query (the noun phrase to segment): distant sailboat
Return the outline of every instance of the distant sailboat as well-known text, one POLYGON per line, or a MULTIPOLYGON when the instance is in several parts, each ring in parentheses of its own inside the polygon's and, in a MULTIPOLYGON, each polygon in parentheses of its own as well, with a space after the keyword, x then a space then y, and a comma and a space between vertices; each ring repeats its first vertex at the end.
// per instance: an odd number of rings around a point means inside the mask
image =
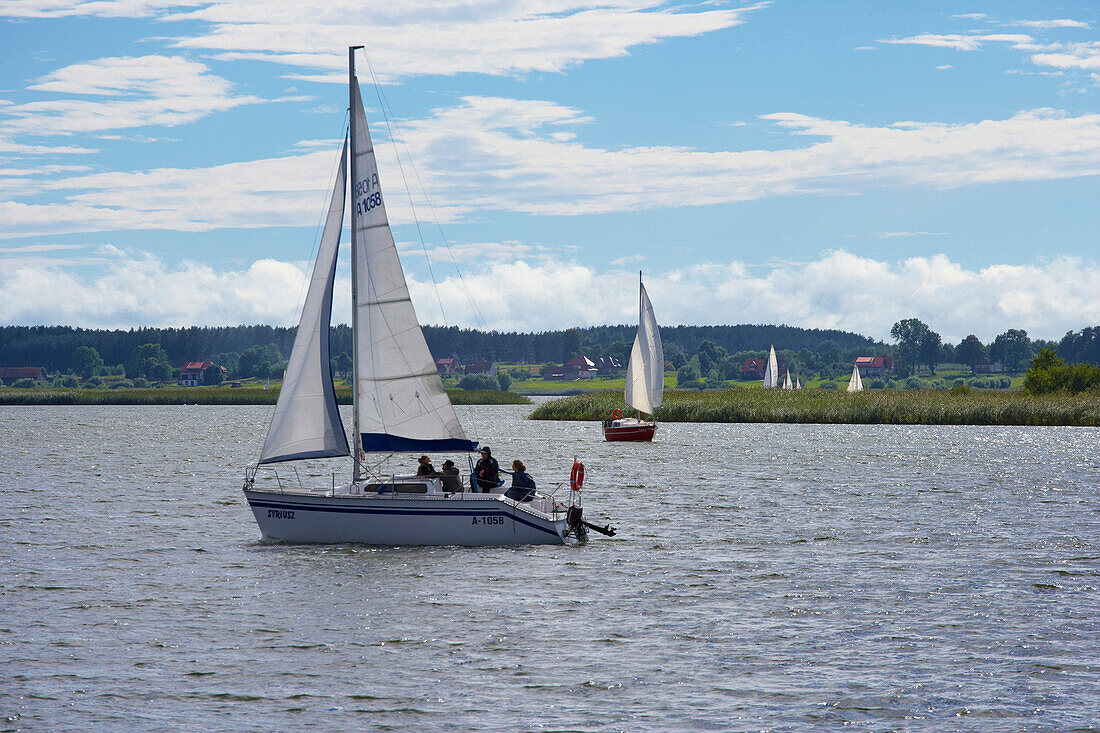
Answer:
POLYGON ((790 378, 789 369, 787 369, 783 385, 783 390, 793 390, 794 387, 790 378))
MULTIPOLYGON (((472 479, 465 489, 457 475, 393 475, 365 465, 367 454, 471 452, 478 443, 467 439, 433 361, 415 313, 387 217, 375 158, 354 67, 354 50, 349 48, 350 144, 346 140, 317 257, 282 388, 258 463, 245 471, 244 495, 265 538, 294 542, 405 545, 469 545, 563 544, 569 537, 583 538, 589 529, 612 535, 614 530, 585 523, 578 500, 572 497, 568 506, 539 491, 513 497, 502 487, 476 487, 472 479), (329 358, 330 319, 337 257, 349 176, 351 184, 351 269, 353 386, 353 438, 350 447, 337 406, 329 358), (257 470, 284 461, 344 456, 352 458, 351 482, 313 488, 289 484, 276 474, 279 484, 261 488, 256 481, 257 470)), ((583 465, 575 462, 569 495, 577 498, 583 482, 583 465)))
MULTIPOLYGON (((626 372, 624 395, 626 404, 642 414, 654 415, 663 400, 664 378, 664 359, 659 330, 651 303, 639 272, 639 325, 626 372)), ((651 441, 657 429, 657 420, 625 417, 616 409, 612 414, 612 419, 603 423, 604 438, 608 441, 629 441, 636 442, 651 441)))
POLYGON ((851 379, 847 388, 847 392, 857 392, 862 391, 863 388, 858 366, 854 366, 851 379))
POLYGON ((774 388, 778 387, 778 370, 776 354, 773 346, 771 346, 768 359, 768 363, 763 378, 763 388, 774 388))
POLYGON ((800 377, 795 379, 797 380, 796 381, 795 390, 801 390, 802 386, 800 381, 800 377))

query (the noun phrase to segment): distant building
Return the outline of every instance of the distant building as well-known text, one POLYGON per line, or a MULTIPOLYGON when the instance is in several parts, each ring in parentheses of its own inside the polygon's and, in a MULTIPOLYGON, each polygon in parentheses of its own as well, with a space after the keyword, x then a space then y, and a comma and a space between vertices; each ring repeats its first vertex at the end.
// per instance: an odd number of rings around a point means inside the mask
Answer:
POLYGON ((567 375, 565 367, 553 365, 549 365, 542 368, 542 377, 546 380, 565 380, 567 375))
MULTIPOLYGON (((180 370, 180 376, 178 382, 180 386, 188 387, 199 386, 203 385, 205 381, 205 372, 207 368, 214 366, 213 362, 207 361, 192 361, 186 363, 180 370)), ((219 368, 224 376, 229 372, 224 366, 219 368)))
POLYGON ((9 386, 15 381, 19 379, 28 378, 43 381, 46 379, 45 370, 40 367, 0 367, 0 382, 9 386))
POLYGON ((596 367, 595 362, 582 355, 578 356, 566 363, 563 367, 567 375, 572 375, 579 379, 587 379, 592 378, 598 375, 599 371, 596 367))
POLYGON ((451 376, 457 374, 461 368, 461 364, 457 358, 444 358, 436 360, 436 366, 440 375, 445 376, 451 376))
POLYGON ((975 373, 993 374, 994 373, 1003 373, 1003 367, 1002 362, 998 361, 989 364, 981 364, 975 365, 974 369, 975 373))
POLYGON ((497 373, 497 368, 494 362, 490 361, 477 361, 466 366, 465 371, 466 374, 487 374, 494 377, 497 373))
MULTIPOLYGON (((743 364, 742 371, 742 379, 763 379, 768 363, 768 357, 752 359, 746 359, 743 364)), ((786 368, 786 363, 777 357, 777 371, 779 375, 784 375, 786 368)))
POLYGON ((600 374, 606 374, 616 372, 623 369, 623 366, 617 358, 610 356, 600 356, 595 358, 594 365, 600 374))
POLYGON ((894 358, 891 356, 864 356, 856 358, 855 366, 859 368, 861 377, 881 377, 894 372, 894 358))

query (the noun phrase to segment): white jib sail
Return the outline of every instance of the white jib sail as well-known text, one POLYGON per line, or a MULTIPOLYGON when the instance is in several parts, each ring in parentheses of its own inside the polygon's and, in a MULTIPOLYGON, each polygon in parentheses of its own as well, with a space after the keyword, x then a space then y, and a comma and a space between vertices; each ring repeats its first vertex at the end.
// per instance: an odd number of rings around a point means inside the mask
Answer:
POLYGON ((793 390, 793 384, 790 378, 789 369, 786 372, 783 385, 783 390, 793 390))
POLYGON ((796 380, 795 389, 797 390, 801 390, 802 386, 800 381, 800 377, 799 376, 796 380))
POLYGON ((771 346, 768 359, 768 363, 763 378, 763 387, 768 388, 774 388, 778 386, 778 370, 776 354, 775 355, 774 346, 771 346))
POLYGON ((389 225, 379 180, 376 159, 364 112, 358 82, 352 78, 353 171, 352 192, 352 246, 356 248, 355 262, 357 331, 355 349, 358 423, 363 451, 472 450, 475 445, 468 440, 448 398, 418 322, 389 225))
POLYGON ((644 286, 640 282, 640 300, 639 327, 632 348, 626 374, 624 395, 626 404, 640 412, 652 415, 661 404, 663 399, 664 377, 664 355, 659 330, 651 304, 644 286))
POLYGON ((330 370, 329 336, 333 287, 346 195, 346 176, 347 142, 345 142, 316 260, 281 390, 260 458, 260 464, 304 458, 343 456, 349 454, 348 444, 337 406, 330 370))
POLYGON ((846 391, 851 392, 855 392, 862 391, 863 388, 858 366, 854 366, 852 376, 846 391))

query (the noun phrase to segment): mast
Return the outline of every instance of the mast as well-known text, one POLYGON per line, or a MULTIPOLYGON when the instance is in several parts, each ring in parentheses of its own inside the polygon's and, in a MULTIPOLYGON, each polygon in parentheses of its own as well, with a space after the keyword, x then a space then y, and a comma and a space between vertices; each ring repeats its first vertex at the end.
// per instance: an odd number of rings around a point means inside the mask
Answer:
MULTIPOLYGON (((352 399, 353 403, 353 482, 358 482, 361 476, 362 441, 359 424, 358 398, 359 372, 359 361, 357 352, 358 334, 357 264, 359 243, 354 222, 355 210, 353 205, 350 214, 351 224, 351 277, 353 377, 352 399)), ((354 52, 363 46, 349 46, 349 110, 350 146, 351 154, 349 160, 351 185, 347 188, 354 201, 354 193, 357 180, 355 163, 357 148, 353 107, 354 103, 354 85, 356 84, 354 52)))

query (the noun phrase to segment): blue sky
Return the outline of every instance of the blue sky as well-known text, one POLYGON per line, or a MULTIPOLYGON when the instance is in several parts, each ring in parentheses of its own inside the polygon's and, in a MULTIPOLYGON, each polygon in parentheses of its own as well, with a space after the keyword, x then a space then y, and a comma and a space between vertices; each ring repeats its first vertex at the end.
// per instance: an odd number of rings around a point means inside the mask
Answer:
MULTIPOLYGON (((0 0, 0 323, 117 327, 294 322, 345 124, 347 45, 367 46, 358 63, 390 212, 419 315, 424 322, 522 331, 635 321, 637 270, 642 269, 659 319, 665 324, 766 323, 842 328, 886 339, 893 321, 918 315, 951 342, 973 332, 985 341, 1011 327, 1048 339, 1100 321, 1100 36, 1095 3, 657 2, 638 0, 523 2, 264 2, 0 0), (381 83, 372 89, 367 58, 381 83)), ((346 295, 335 302, 337 321, 349 313, 346 295)))

